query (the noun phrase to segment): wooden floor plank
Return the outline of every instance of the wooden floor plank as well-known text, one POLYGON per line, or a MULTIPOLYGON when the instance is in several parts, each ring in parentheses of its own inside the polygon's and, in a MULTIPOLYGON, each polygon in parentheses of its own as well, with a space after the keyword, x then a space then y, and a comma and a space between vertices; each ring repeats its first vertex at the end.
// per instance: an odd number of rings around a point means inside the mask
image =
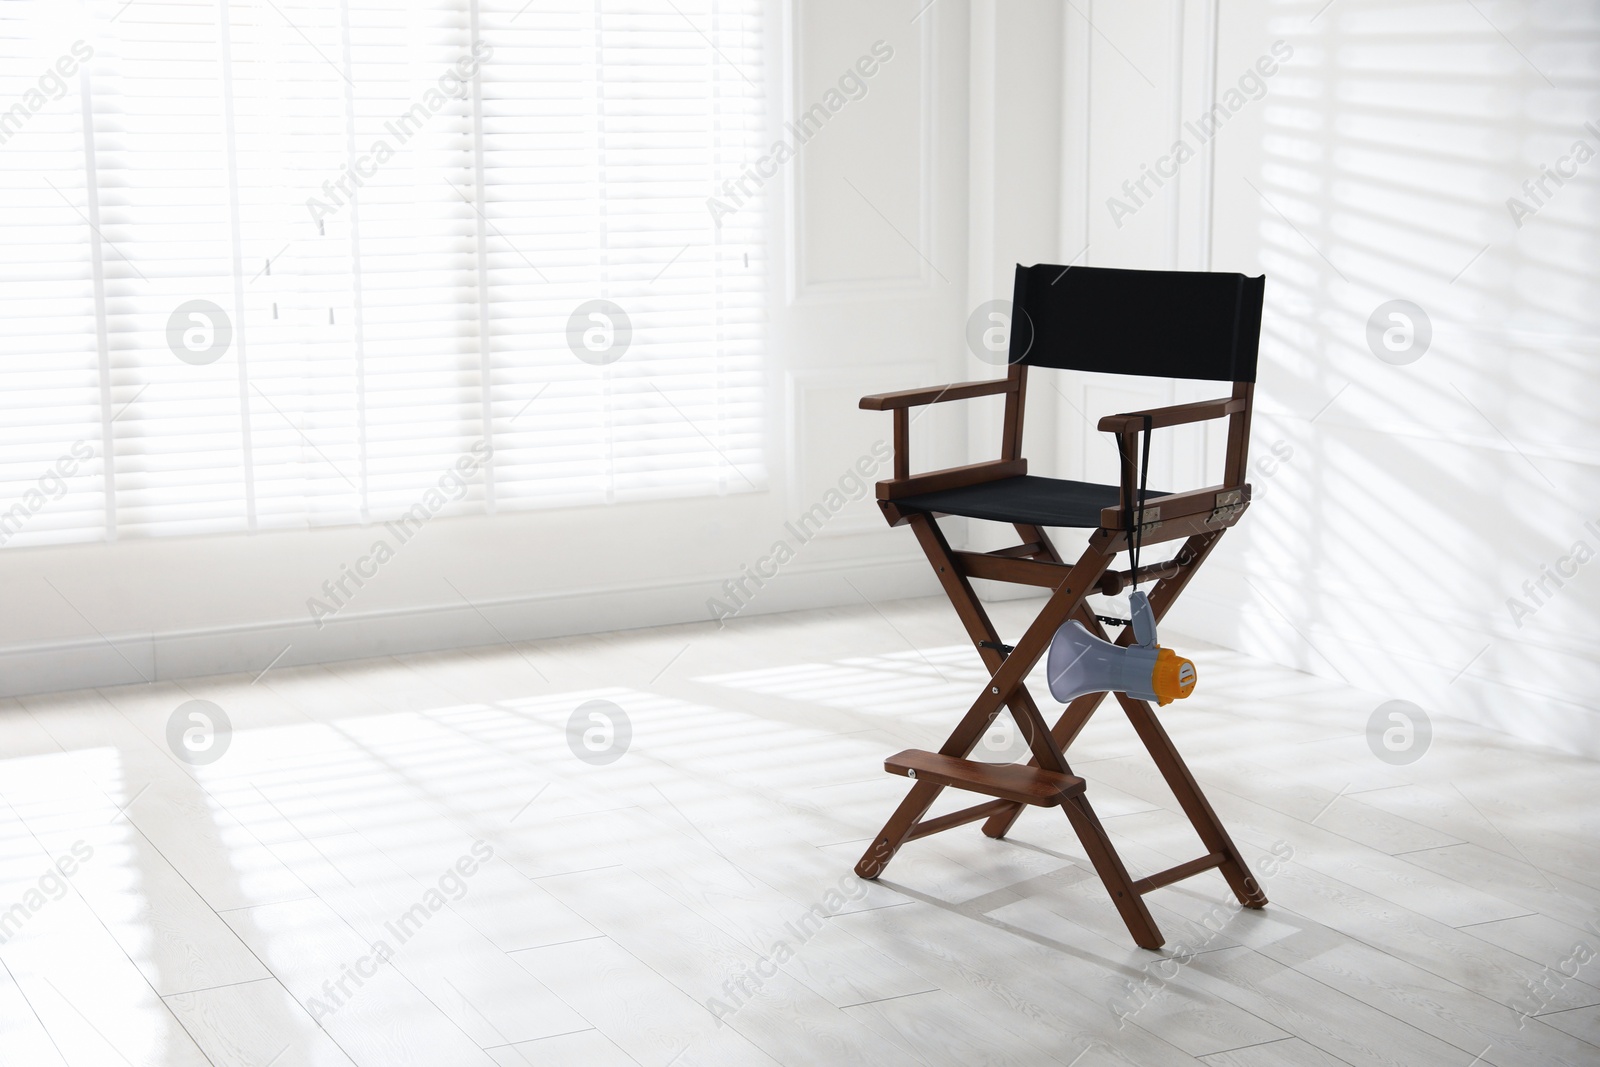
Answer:
POLYGON ((400 974, 482 1047, 511 1044, 584 1029, 585 1021, 461 917, 453 907, 473 895, 477 872, 493 855, 463 840, 436 853, 428 875, 417 879, 400 870, 383 851, 361 834, 355 834, 278 847, 286 862, 316 891, 320 899, 367 944, 384 944, 393 950, 387 966, 400 974))
POLYGON ((1288 1038, 1279 1041, 1249 1046, 1217 1053, 1204 1058, 1202 1062, 1209 1067, 1339 1067, 1346 1062, 1298 1038, 1288 1038))
POLYGON ((680 989, 609 938, 601 937, 513 953, 514 958, 586 1019, 629 1059, 645 1067, 661 1067, 684 1062, 759 1067, 777 1063, 730 1026, 725 1025, 680 989))
POLYGON ((848 1007, 846 1012, 890 1040, 903 1043, 914 1051, 921 1063, 953 1067, 980 1064, 996 1067, 1023 1067, 1038 1060, 1023 1050, 1009 1048, 1009 1035, 1001 1021, 973 1016, 953 997, 942 989, 848 1007))
POLYGON ((166 997, 165 1001, 215 1067, 256 1067, 271 1063, 291 1063, 317 1067, 354 1067, 349 1057, 274 977, 166 997))
MULTIPOLYGON (((1194 1058, 1139 1025, 1120 1021, 1105 996, 1109 972, 1096 964, 1092 953, 1075 948, 1071 941, 1053 941, 1030 934, 1025 928, 1008 928, 999 921, 985 923, 936 904, 920 903, 903 908, 879 909, 838 920, 860 938, 892 952, 962 1004, 967 1015, 1002 1017, 1015 1036, 1054 1062, 1070 1062, 1075 1056, 1086 1055, 1084 1062, 1100 1062, 1106 1054, 1123 1063, 1192 1063, 1194 1058), (1040 967, 1047 958, 1056 963, 1040 967)), ((1129 969, 1116 976, 1134 975, 1129 969)))
POLYGON ((487 1050, 498 1067, 634 1067, 635 1061, 597 1030, 591 1029, 534 1041, 491 1048, 487 1050))
POLYGON ((65 1067, 66 1062, 51 1035, 11 974, 8 967, 0 966, 0 1045, 17 1063, 36 1064, 40 1067, 65 1067))
POLYGON ((837 1063, 849 1059, 911 1064, 917 1061, 904 1046, 884 1039, 843 1013, 792 975, 775 954, 745 946, 624 867, 556 876, 542 880, 548 890, 633 955, 769 1055, 787 1062, 837 1063))
POLYGON ((1398 1067, 1405 1064, 1469 1062, 1479 1050, 1465 1050, 1432 1036, 1380 1010, 1368 1006, 1292 968, 1247 948, 1200 955, 1191 966, 1197 974, 1207 975, 1234 989, 1237 1000, 1251 1004, 1253 1012, 1293 1035, 1355 1067, 1398 1067))
POLYGON ((432 1067, 440 1063, 489 1066, 493 1060, 436 1004, 393 964, 384 962, 384 954, 318 898, 255 907, 227 913, 228 920, 293 997, 359 1067, 432 1067))

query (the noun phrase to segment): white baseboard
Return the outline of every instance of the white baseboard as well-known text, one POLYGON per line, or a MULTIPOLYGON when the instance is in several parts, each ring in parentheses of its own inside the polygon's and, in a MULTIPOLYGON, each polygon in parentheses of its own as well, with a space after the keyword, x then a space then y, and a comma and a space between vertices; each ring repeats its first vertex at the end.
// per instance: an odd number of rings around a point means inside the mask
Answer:
MULTIPOLYGON (((194 631, 130 634, 0 648, 0 697, 226 674, 259 673, 271 666, 294 666, 653 626, 712 621, 707 599, 726 598, 721 575, 632 587, 579 590, 547 595, 371 613, 341 613, 317 626, 306 618, 194 631)), ((739 615, 764 614, 860 602, 845 578, 867 598, 889 600, 938 594, 938 584, 923 558, 900 556, 785 568, 782 579, 758 591, 739 615)))

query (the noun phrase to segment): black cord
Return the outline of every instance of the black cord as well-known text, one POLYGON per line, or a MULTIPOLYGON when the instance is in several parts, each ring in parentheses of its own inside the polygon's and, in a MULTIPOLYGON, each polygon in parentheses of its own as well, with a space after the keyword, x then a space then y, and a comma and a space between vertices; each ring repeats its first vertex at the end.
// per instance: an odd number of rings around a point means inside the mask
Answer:
MULTIPOLYGON (((1137 592, 1139 577, 1139 562, 1147 487, 1150 455, 1150 438, 1153 427, 1151 414, 1142 415, 1143 425, 1142 456, 1140 462, 1140 473, 1136 517, 1130 519, 1132 526, 1129 532, 1129 554, 1132 592, 1137 592)), ((1130 515, 1136 514, 1130 510, 1130 515)))

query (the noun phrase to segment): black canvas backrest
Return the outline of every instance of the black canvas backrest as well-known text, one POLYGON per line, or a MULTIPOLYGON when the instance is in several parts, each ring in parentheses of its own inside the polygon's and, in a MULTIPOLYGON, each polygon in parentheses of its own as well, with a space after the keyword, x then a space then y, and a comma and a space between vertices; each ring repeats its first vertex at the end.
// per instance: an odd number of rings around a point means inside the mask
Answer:
POLYGON ((1232 273, 1137 270, 1040 264, 1030 267, 1016 266, 1009 362, 1052 368, 1177 378, 1254 382, 1255 378, 1265 278, 1232 273))

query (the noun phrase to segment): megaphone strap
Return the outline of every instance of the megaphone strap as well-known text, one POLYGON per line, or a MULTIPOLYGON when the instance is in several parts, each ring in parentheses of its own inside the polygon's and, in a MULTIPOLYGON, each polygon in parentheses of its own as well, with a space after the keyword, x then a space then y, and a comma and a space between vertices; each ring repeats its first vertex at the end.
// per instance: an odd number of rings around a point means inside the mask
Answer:
MULTIPOLYGON (((1150 440, 1154 421, 1150 414, 1142 414, 1140 470, 1136 509, 1133 501, 1125 501, 1124 514, 1128 516, 1126 521, 1129 525, 1129 556, 1132 590, 1137 592, 1139 579, 1139 561, 1146 500, 1150 454, 1150 440)), ((1124 485, 1125 494, 1130 488, 1124 485)))

